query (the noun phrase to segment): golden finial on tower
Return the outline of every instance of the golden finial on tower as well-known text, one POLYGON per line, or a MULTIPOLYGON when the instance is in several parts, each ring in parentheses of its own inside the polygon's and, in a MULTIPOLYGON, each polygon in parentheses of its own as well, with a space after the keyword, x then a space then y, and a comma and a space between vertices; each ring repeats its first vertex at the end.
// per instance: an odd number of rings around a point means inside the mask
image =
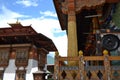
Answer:
POLYGON ((81 49, 79 52, 80 57, 82 54, 83 56, 83 51, 81 49))
POLYGON ((57 50, 55 53, 55 56, 59 56, 59 52, 57 50))
POLYGON ((19 24, 20 23, 17 17, 16 25, 17 24, 19 24))
POLYGON ((108 50, 104 50, 103 53, 104 55, 108 55, 109 51, 108 53, 108 50))

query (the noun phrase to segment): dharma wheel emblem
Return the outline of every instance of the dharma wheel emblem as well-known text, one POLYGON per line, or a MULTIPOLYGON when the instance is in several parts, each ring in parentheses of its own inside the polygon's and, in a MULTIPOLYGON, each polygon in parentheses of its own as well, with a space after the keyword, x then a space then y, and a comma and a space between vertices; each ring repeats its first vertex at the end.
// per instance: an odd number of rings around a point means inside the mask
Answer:
POLYGON ((101 42, 102 43, 102 47, 110 51, 112 51, 118 49, 120 42, 118 41, 120 41, 118 37, 116 35, 110 34, 106 34, 108 35, 104 35, 101 42))

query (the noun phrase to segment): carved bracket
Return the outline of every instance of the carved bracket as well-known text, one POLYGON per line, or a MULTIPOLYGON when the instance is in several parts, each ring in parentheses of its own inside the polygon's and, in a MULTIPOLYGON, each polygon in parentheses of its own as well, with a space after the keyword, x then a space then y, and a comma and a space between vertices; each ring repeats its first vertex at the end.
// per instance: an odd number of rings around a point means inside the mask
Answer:
POLYGON ((76 9, 75 10, 75 12, 80 12, 84 7, 84 9, 88 9, 95 8, 95 7, 103 4, 107 1, 105 0, 65 0, 65 2, 62 2, 62 11, 64 14, 68 14, 69 10, 73 9, 72 10, 76 9), (74 4, 74 5, 73 6, 73 4, 74 4), (71 8, 71 9, 70 9, 70 8, 71 8))

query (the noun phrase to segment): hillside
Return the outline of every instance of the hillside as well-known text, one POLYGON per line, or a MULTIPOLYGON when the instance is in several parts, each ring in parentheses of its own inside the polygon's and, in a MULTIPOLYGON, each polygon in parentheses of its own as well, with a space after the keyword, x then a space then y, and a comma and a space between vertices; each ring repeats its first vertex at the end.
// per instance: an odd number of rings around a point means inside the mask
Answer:
POLYGON ((52 56, 48 55, 47 58, 47 64, 54 64, 54 58, 52 56))

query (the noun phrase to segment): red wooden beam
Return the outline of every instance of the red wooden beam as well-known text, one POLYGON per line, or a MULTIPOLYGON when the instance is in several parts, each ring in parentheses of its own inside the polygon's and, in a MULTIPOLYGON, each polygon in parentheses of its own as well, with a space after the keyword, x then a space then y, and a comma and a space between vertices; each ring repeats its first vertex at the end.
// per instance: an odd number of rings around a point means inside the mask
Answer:
POLYGON ((120 0, 106 0, 106 3, 116 3, 120 2, 120 0))

